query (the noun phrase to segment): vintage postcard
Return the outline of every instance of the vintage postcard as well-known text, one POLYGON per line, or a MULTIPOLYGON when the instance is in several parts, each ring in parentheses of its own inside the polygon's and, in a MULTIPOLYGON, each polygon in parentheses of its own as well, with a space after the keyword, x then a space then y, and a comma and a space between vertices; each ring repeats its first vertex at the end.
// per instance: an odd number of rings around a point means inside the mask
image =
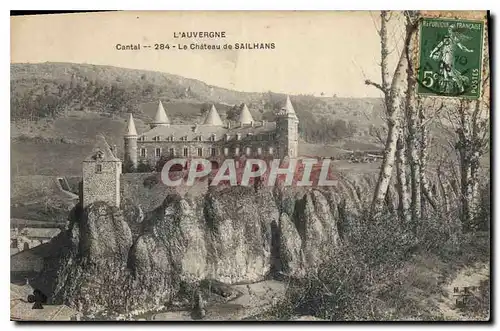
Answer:
POLYGON ((13 321, 398 321, 490 321, 490 222, 491 190, 489 14, 483 11, 119 11, 11 16, 10 114, 11 120, 10 316, 13 321))

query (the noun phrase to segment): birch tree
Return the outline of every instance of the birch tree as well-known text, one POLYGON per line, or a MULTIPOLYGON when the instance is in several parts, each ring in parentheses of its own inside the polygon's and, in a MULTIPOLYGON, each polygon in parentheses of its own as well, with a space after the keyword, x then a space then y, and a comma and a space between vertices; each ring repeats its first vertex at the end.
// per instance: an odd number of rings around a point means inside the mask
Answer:
MULTIPOLYGON (((387 121, 387 136, 385 142, 382 164, 375 189, 371 206, 371 211, 372 217, 377 217, 382 208, 386 193, 391 180, 398 145, 397 143, 400 136, 400 123, 402 112, 406 104, 405 96, 407 95, 407 82, 408 56, 407 47, 417 24, 413 24, 405 30, 404 48, 400 55, 392 80, 389 79, 388 56, 387 24, 390 18, 385 11, 382 11, 380 17, 381 23, 379 33, 381 44, 381 77, 382 83, 378 84, 368 80, 365 81, 366 84, 374 86, 381 90, 384 96, 385 106, 387 121)), ((405 170, 402 166, 400 170, 405 170)), ((403 204, 400 207, 404 209, 403 204)), ((399 175, 403 175, 402 171, 399 175)))
MULTIPOLYGON (((407 139, 408 155, 410 168, 411 202, 411 218, 415 224, 420 218, 421 204, 420 177, 419 142, 417 127, 419 126, 417 112, 415 105, 416 103, 416 71, 413 65, 417 40, 416 36, 411 36, 406 49, 407 55, 408 67, 406 103, 407 133, 408 131, 407 139)), ((407 11, 405 14, 407 35, 414 28, 413 25, 417 24, 418 14, 415 12, 407 11)))
POLYGON ((401 123, 399 126, 399 130, 396 151, 396 167, 398 191, 398 210, 400 219, 407 224, 410 220, 409 215, 410 217, 409 210, 410 200, 409 193, 407 185, 407 175, 406 170, 407 166, 406 157, 406 148, 404 138, 404 118, 401 113, 400 119, 401 123))
POLYGON ((454 108, 446 112, 448 125, 454 130, 454 147, 458 157, 459 177, 460 186, 459 191, 461 210, 461 218, 462 226, 466 229, 473 229, 478 217, 480 201, 480 162, 482 157, 488 149, 490 140, 489 123, 489 114, 490 110, 489 99, 489 62, 488 64, 489 54, 487 36, 486 36, 483 49, 485 62, 483 65, 483 79, 481 83, 481 91, 480 96, 477 100, 461 99, 454 108))
POLYGON ((440 113, 444 108, 444 104, 442 101, 437 107, 438 101, 434 100, 432 104, 428 106, 424 106, 421 99, 417 98, 416 106, 419 120, 418 132, 420 133, 419 151, 420 171, 421 196, 426 198, 421 201, 422 206, 426 201, 431 205, 434 210, 438 210, 438 204, 432 192, 428 178, 427 171, 428 173, 427 167, 429 156, 429 148, 430 138, 429 127, 432 122, 440 113))

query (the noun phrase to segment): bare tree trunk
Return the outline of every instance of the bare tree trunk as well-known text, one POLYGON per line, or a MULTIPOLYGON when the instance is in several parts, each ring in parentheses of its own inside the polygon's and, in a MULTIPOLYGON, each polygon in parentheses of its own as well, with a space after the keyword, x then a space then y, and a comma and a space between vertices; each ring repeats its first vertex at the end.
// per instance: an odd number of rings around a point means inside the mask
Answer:
POLYGON ((441 194, 444 206, 444 211, 446 215, 450 212, 449 197, 448 198, 449 185, 444 183, 442 178, 442 174, 440 166, 438 166, 437 171, 437 177, 439 184, 441 192, 441 194))
POLYGON ((390 182, 394 165, 398 136, 399 138, 399 127, 400 115, 405 105, 405 96, 408 90, 407 81, 408 70, 409 68, 408 47, 416 27, 415 22, 407 21, 407 27, 403 50, 401 54, 392 79, 389 90, 387 90, 388 86, 387 81, 387 48, 387 34, 385 13, 381 13, 381 28, 380 33, 382 49, 382 83, 386 85, 379 88, 384 92, 386 104, 387 120, 388 129, 382 163, 371 206, 371 216, 376 218, 381 210, 387 189, 390 182))
MULTIPOLYGON (((408 89, 406 103, 406 110, 408 130, 408 134, 407 141, 409 161, 411 176, 411 213, 413 222, 416 224, 420 218, 421 206, 420 164, 419 155, 419 150, 417 132, 417 127, 421 126, 418 120, 415 94, 416 82, 414 77, 414 73, 408 75, 408 89)), ((413 55, 414 42, 410 42, 410 45, 408 53, 413 55)))
MULTIPOLYGON (((420 179, 422 192, 426 199, 435 211, 437 208, 437 203, 434 198, 427 179, 427 172, 428 149, 429 137, 427 125, 421 124, 421 133, 420 156, 420 179)), ((420 123, 425 123, 425 115, 423 107, 419 107, 419 115, 420 123)))
POLYGON ((387 11, 381 11, 380 17, 381 19, 381 25, 379 33, 380 37, 381 49, 381 65, 380 63, 381 70, 381 74, 382 90, 385 91, 384 96, 384 103, 387 107, 390 103, 389 93, 390 87, 389 79, 388 59, 389 51, 388 46, 387 23, 389 19, 387 16, 388 15, 387 11))
POLYGON ((460 189, 462 204, 462 226, 468 228, 472 222, 473 217, 471 207, 471 203, 473 199, 473 191, 471 171, 471 164, 470 160, 471 150, 470 133, 469 129, 470 119, 469 110, 471 101, 465 100, 460 102, 459 110, 460 126, 457 131, 458 135, 457 149, 458 149, 460 164, 460 189))
POLYGON ((409 207, 410 199, 408 190, 407 186, 406 171, 407 164, 406 159, 406 151, 404 137, 404 132, 403 125, 399 125, 399 136, 397 141, 396 158, 397 179, 398 187, 398 199, 399 197, 398 211, 400 219, 407 224, 410 220, 409 207))
POLYGON ((386 207, 390 214, 394 214, 395 213, 394 202, 394 197, 393 186, 390 184, 388 187, 386 194, 385 201, 385 203, 386 207))
POLYGON ((396 146, 398 137, 399 115, 404 104, 403 99, 406 89, 406 72, 408 64, 406 57, 406 53, 402 51, 402 53, 395 71, 391 85, 389 106, 388 109, 388 132, 383 155, 383 159, 378 179, 375 189, 374 195, 371 208, 372 216, 376 216, 381 210, 386 192, 391 178, 395 159, 396 146))

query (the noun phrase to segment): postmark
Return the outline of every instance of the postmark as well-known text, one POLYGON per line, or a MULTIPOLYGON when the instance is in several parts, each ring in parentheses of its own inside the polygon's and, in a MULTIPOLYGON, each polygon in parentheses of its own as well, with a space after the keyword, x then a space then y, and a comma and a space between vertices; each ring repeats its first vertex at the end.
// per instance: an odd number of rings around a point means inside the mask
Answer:
POLYGON ((419 57, 418 80, 419 84, 417 90, 418 94, 437 96, 460 97, 477 99, 480 95, 484 22, 474 21, 432 18, 424 18, 421 24, 419 57))

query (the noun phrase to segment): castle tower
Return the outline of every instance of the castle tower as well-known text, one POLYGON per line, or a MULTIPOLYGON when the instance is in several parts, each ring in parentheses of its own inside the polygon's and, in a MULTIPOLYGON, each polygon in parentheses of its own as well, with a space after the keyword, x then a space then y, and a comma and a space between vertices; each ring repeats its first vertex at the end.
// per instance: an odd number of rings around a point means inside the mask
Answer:
POLYGON ((96 144, 92 152, 83 162, 83 167, 82 206, 84 208, 97 201, 102 201, 107 203, 111 206, 120 207, 120 176, 122 172, 122 163, 113 153, 110 147, 103 136, 98 136, 96 144))
POLYGON ((160 100, 158 106, 153 122, 149 124, 151 128, 152 129, 158 126, 168 126, 170 125, 170 121, 160 100))
POLYGON ((299 121, 292 104, 288 95, 287 97, 285 105, 277 115, 276 124, 276 130, 278 145, 278 154, 280 158, 287 156, 295 159, 298 155, 298 125, 299 121))
POLYGON ((246 104, 244 104, 238 120, 239 122, 242 126, 246 124, 251 124, 255 121, 254 120, 246 104))
POLYGON ((207 115, 203 124, 208 125, 219 126, 223 126, 223 123, 214 105, 213 104, 208 114, 207 115))
POLYGON ((131 170, 136 169, 138 164, 137 145, 137 141, 138 137, 134 121, 132 114, 130 113, 127 127, 127 131, 124 137, 124 161, 127 169, 131 168, 131 170))

